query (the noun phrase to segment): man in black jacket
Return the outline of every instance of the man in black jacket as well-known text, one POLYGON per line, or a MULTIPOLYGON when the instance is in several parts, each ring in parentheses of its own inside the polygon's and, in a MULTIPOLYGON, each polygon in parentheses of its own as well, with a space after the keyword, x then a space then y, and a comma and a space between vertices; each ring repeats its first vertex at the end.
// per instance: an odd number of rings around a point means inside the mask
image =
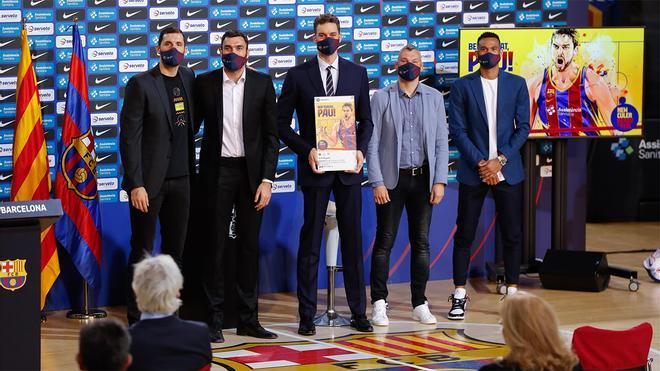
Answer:
POLYGON ((185 53, 185 39, 182 31, 174 27, 167 27, 161 31, 157 48, 161 60, 155 68, 132 77, 127 84, 120 120, 120 149, 124 172, 122 187, 130 195, 131 249, 128 264, 127 317, 131 324, 139 319, 140 314, 130 287, 133 265, 146 254, 152 252, 156 223, 160 219, 162 241, 161 252, 172 256, 180 267, 187 229, 190 203, 190 178, 194 175, 193 134, 194 120, 192 88, 195 76, 191 69, 179 66, 185 53))
POLYGON ((195 83, 197 109, 204 121, 204 133, 200 156, 200 183, 208 203, 212 225, 211 230, 215 238, 205 271, 205 289, 213 312, 209 321, 212 342, 223 342, 224 270, 223 254, 233 207, 236 211, 237 240, 236 259, 236 286, 239 320, 237 334, 270 339, 278 337, 259 325, 257 301, 259 234, 263 210, 269 203, 277 163, 279 144, 277 137, 275 91, 270 76, 247 68, 248 40, 246 35, 237 31, 226 31, 222 38, 222 56, 223 68, 200 75, 195 83))

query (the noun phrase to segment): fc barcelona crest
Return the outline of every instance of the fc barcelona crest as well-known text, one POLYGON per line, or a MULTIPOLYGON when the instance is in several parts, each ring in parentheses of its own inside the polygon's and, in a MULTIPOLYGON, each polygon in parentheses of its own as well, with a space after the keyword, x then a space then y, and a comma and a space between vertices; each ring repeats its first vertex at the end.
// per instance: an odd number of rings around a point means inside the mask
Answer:
POLYGON ((80 197, 87 200, 92 200, 96 198, 97 194, 96 154, 95 153, 93 137, 91 135, 91 130, 90 130, 78 137, 74 137, 71 143, 64 151, 61 160, 61 171, 67 183, 67 187, 72 190, 80 197))
POLYGON ((25 259, 18 259, 14 260, 0 260, 0 286, 5 289, 10 291, 14 291, 21 288, 25 285, 27 274, 25 269, 26 261, 25 259))

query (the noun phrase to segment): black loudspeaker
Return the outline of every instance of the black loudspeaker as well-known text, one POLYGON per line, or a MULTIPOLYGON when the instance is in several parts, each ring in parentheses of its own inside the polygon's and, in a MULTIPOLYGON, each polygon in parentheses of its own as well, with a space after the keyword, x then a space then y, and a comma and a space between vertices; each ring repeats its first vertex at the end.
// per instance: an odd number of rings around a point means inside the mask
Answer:
POLYGON ((547 250, 539 272, 542 286, 547 289, 598 292, 602 291, 608 287, 610 276, 606 254, 601 252, 572 251, 562 250, 547 250))

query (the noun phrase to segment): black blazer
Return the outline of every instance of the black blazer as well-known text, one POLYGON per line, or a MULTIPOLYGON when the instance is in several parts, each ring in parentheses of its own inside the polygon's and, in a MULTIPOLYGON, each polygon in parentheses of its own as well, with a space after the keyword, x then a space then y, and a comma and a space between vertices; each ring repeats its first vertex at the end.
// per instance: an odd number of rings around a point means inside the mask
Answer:
MULTIPOLYGON (((298 156, 298 183, 302 186, 330 186, 334 179, 333 171, 322 174, 315 174, 309 166, 308 157, 310 150, 315 147, 316 137, 314 107, 313 97, 325 95, 319 68, 318 58, 314 57, 307 62, 289 69, 283 85, 281 94, 278 100, 278 115, 277 122, 279 134, 283 142, 291 148, 298 156), (299 135, 290 126, 294 109, 298 119, 299 135)), ((368 144, 372 135, 373 127, 369 96, 368 78, 365 68, 339 57, 339 80, 336 86, 335 96, 351 95, 355 96, 357 131, 357 147, 366 157, 368 144)), ((359 184, 362 180, 362 175, 342 172, 338 172, 341 182, 346 185, 359 184)))
MULTIPOLYGON (((171 153, 171 141, 173 133, 172 109, 161 73, 158 66, 134 76, 130 79, 126 87, 124 101, 120 116, 120 150, 124 171, 122 188, 129 192, 136 187, 145 187, 150 198, 155 197, 159 192, 168 170, 171 153)), ((191 69, 181 66, 178 70, 182 81, 191 121, 189 125, 189 163, 190 175, 194 175, 194 153, 193 132, 195 119, 193 90, 194 73, 191 69)))
POLYGON ((164 318, 144 320, 139 321, 130 327, 131 343, 130 352, 134 360, 128 370, 198 370, 203 367, 210 364, 212 360, 209 334, 209 330, 206 324, 193 321, 186 321, 172 315, 164 318))
MULTIPOLYGON (((274 180, 278 157, 279 141, 277 136, 275 92, 271 76, 246 68, 243 107, 243 141, 248 169, 249 184, 254 193, 263 179, 274 180)), ((200 184, 208 194, 215 194, 217 187, 217 183, 220 175, 219 168, 223 130, 223 81, 222 68, 199 75, 196 79, 194 88, 198 113, 199 111, 198 124, 204 123, 204 133, 202 141, 200 157, 200 184)))

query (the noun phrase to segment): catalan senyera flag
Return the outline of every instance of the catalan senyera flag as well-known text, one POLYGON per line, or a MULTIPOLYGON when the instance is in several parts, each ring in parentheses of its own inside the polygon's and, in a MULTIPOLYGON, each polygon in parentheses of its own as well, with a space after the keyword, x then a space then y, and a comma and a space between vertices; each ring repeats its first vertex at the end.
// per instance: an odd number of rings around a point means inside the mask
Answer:
MULTIPOLYGON (((49 199, 51 186, 46 144, 44 134, 37 81, 27 37, 27 31, 23 29, 20 36, 21 46, 21 57, 18 66, 16 102, 16 119, 13 149, 13 175, 11 189, 11 201, 21 201, 49 199)), ((44 307, 46 296, 60 273, 60 269, 53 225, 42 232, 41 237, 41 310, 44 307)))
POLYGON ((73 46, 61 140, 58 147, 58 165, 56 175, 55 194, 62 202, 63 215, 55 226, 57 239, 69 253, 76 267, 91 289, 98 290, 100 286, 102 254, 101 239, 101 223, 97 185, 96 157, 93 134, 91 129, 90 108, 84 53, 77 25, 73 25, 73 46))

